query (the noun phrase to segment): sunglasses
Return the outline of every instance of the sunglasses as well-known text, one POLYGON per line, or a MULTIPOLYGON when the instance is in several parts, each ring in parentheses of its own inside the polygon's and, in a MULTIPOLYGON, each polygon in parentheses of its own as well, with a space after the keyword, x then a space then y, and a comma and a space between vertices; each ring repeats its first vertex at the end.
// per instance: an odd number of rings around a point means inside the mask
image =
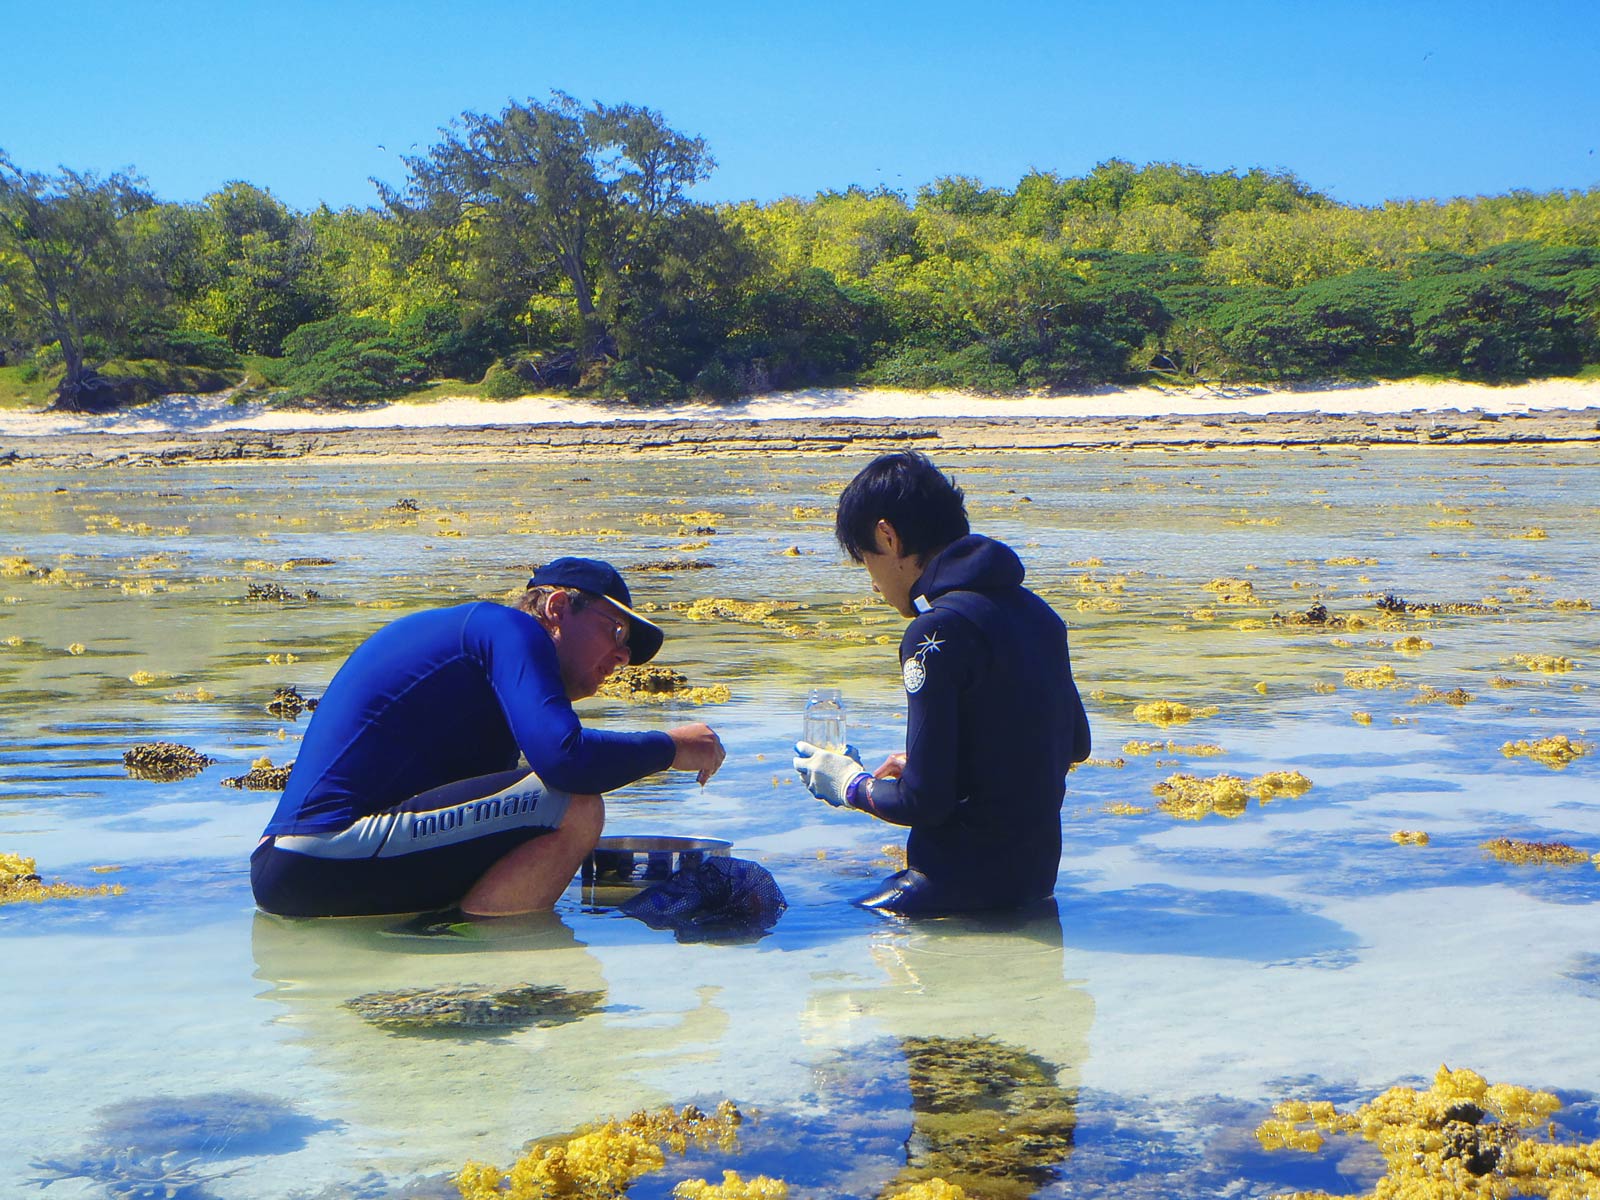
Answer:
POLYGON ((596 613, 613 625, 613 636, 616 647, 620 649, 629 648, 629 628, 627 623, 621 619, 614 616, 598 605, 592 605, 588 610, 596 613))

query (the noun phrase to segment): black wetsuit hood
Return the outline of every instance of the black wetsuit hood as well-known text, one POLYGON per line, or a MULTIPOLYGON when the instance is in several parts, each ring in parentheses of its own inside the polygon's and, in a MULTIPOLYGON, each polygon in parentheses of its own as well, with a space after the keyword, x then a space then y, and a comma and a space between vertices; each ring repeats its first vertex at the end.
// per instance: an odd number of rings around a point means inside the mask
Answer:
POLYGON ((979 534, 969 534, 951 543, 932 557, 912 588, 913 604, 918 596, 930 601, 946 593, 957 590, 984 591, 1020 586, 1025 576, 1025 567, 1016 553, 1003 543, 979 534))

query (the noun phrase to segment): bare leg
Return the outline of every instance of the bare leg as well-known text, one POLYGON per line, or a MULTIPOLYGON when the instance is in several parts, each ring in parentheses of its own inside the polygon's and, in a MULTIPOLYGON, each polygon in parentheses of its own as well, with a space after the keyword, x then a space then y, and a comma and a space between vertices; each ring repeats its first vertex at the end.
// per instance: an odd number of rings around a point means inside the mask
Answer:
POLYGON ((601 834, 604 823, 604 802, 599 795, 572 795, 561 823, 554 831, 526 842, 501 857, 479 878, 459 905, 464 913, 481 916, 504 916, 551 909, 570 883, 601 834))

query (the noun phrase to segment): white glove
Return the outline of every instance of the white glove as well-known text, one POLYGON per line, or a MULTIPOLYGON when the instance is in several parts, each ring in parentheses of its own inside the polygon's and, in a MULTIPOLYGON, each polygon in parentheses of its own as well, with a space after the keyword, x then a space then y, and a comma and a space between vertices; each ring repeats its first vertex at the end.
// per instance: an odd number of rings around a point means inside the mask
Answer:
POLYGON ((815 797, 837 807, 847 805, 846 797, 851 784, 859 777, 869 776, 860 763, 847 755, 823 749, 807 742, 796 742, 793 764, 803 783, 815 797))

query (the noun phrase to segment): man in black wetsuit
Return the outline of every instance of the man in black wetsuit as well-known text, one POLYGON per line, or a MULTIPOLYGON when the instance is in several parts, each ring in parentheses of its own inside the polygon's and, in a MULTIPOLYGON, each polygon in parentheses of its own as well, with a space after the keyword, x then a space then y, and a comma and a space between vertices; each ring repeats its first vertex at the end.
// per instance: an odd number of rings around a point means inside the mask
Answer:
POLYGON ((883 454, 862 470, 840 495, 835 532, 844 552, 867 569, 875 590, 910 623, 899 649, 908 706, 907 748, 870 774, 853 758, 799 742, 794 767, 815 797, 909 827, 906 868, 855 903, 903 914, 1018 908, 1052 894, 1061 852, 1060 811, 1068 768, 1089 756, 1091 731, 1071 673, 1065 625, 1047 604, 1022 585, 1024 566, 1011 548, 970 531, 962 492, 921 453, 883 454))

